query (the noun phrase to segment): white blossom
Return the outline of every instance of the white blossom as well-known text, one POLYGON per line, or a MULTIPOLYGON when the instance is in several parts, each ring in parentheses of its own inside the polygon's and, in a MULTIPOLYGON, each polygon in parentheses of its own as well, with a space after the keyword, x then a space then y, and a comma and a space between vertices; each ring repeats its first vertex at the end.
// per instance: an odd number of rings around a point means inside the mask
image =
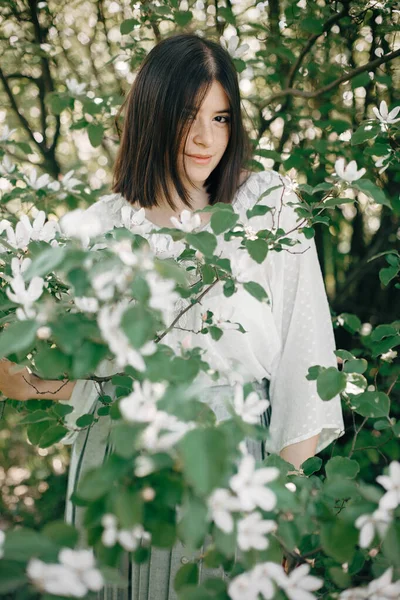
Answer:
POLYGON ((240 58, 247 52, 250 47, 247 43, 243 44, 239 46, 239 37, 233 34, 228 40, 223 36, 220 37, 220 41, 222 46, 227 49, 230 55, 234 58, 240 58))
POLYGON ((70 169, 63 177, 61 181, 62 185, 66 190, 70 191, 74 191, 74 189, 77 185, 81 185, 82 183, 83 182, 78 179, 73 177, 74 171, 70 169))
POLYGON ((400 580, 392 583, 393 567, 391 566, 378 578, 370 582, 367 588, 367 596, 368 600, 397 600, 400 596, 400 580))
POLYGON ((339 598, 339 600, 363 600, 367 599, 367 590, 368 589, 359 587, 357 588, 352 588, 344 591, 340 593, 339 598))
POLYGON ((216 488, 209 497, 207 501, 210 517, 214 521, 218 528, 226 533, 233 532, 234 522, 231 512, 240 511, 240 504, 238 500, 229 490, 222 488, 216 488))
POLYGON ((381 123, 386 124, 393 124, 400 121, 400 117, 397 117, 400 111, 400 106, 396 107, 389 112, 388 107, 386 101, 382 100, 380 104, 379 111, 377 107, 373 107, 373 111, 376 117, 381 123))
POLYGON ((250 454, 244 456, 241 460, 237 474, 231 477, 230 482, 230 487, 237 495, 240 501, 242 509, 250 511, 255 509, 258 506, 266 511, 270 511, 274 509, 277 501, 276 496, 272 490, 269 489, 264 485, 276 479, 279 475, 279 470, 275 467, 271 467, 255 469, 256 462, 254 457, 250 454))
POLYGON ((42 189, 46 187, 50 182, 50 176, 46 173, 45 173, 38 177, 37 175, 37 171, 35 168, 30 171, 29 176, 25 176, 25 180, 28 185, 32 188, 36 190, 42 189))
POLYGON ((259 563, 250 571, 244 573, 234 578, 230 583, 228 587, 228 594, 232 600, 259 600, 259 593, 264 600, 271 600, 274 598, 276 589, 275 584, 282 588, 287 582, 287 576, 281 565, 271 562, 259 563))
POLYGON ((66 79, 66 84, 69 92, 73 95, 78 96, 84 94, 84 93, 86 89, 86 83, 78 83, 76 79, 74 78, 67 79, 69 78, 66 79))
MULTIPOLYGON (((259 588, 258 581, 253 577, 251 573, 245 572, 240 575, 235 577, 228 585, 228 591, 229 597, 233 600, 258 600, 259 596, 259 588)), ((271 598, 274 596, 268 596, 271 598)))
POLYGON ((157 401, 164 395, 166 388, 166 384, 162 383, 153 383, 149 381, 134 381, 133 386, 133 392, 124 398, 119 403, 119 409, 124 419, 129 422, 151 422, 157 413, 157 401))
POLYGON ((355 521, 355 525, 360 531, 359 544, 361 548, 366 548, 370 545, 374 538, 376 530, 378 532, 381 538, 383 538, 392 520, 392 515, 385 510, 379 508, 371 514, 360 515, 355 521))
POLYGON ((392 362, 397 356, 398 355, 397 351, 391 349, 387 352, 382 354, 380 358, 381 358, 381 360, 388 362, 392 362))
POLYGON ((85 312, 92 313, 96 313, 98 310, 99 305, 98 302, 97 298, 91 297, 86 297, 82 296, 84 297, 75 297, 74 300, 75 305, 82 311, 85 312))
POLYGON ((389 167, 390 163, 390 159, 391 153, 389 152, 388 154, 379 158, 375 161, 374 160, 375 167, 379 169, 378 173, 381 174, 389 167), (387 162, 386 163, 386 164, 383 163, 387 162))
POLYGON ((259 418, 267 409, 270 403, 265 399, 260 399, 259 395, 254 391, 250 392, 244 400, 243 386, 240 384, 235 385, 234 407, 235 411, 242 419, 244 421, 248 423, 255 424, 259 422, 259 418))
POLYGON ((380 509, 386 510, 395 509, 400 503, 400 462, 396 461, 392 461, 389 466, 389 475, 381 475, 376 478, 377 482, 384 487, 387 491, 380 500, 379 505, 380 509))
POLYGON ((12 292, 9 287, 6 289, 6 293, 9 299, 16 304, 21 305, 22 309, 17 309, 16 313, 19 320, 34 318, 37 312, 33 309, 34 302, 39 299, 43 292, 44 283, 44 279, 40 277, 33 277, 27 288, 21 273, 15 277, 10 279, 9 282, 12 292))
POLYGON ((175 228, 187 233, 193 231, 201 225, 201 218, 199 214, 191 214, 193 213, 185 208, 180 214, 179 219, 175 217, 171 217, 170 220, 175 228))
POLYGON ((104 583, 103 578, 99 570, 95 568, 95 561, 92 549, 88 550, 73 550, 69 548, 63 548, 59 554, 59 559, 60 563, 74 570, 78 575, 89 591, 98 591, 103 588, 104 583))
POLYGON ((107 547, 113 547, 118 542, 125 550, 129 552, 133 551, 137 548, 141 541, 150 542, 151 538, 150 533, 146 532, 141 524, 136 525, 130 529, 118 529, 118 521, 115 515, 108 513, 103 515, 101 522, 103 526, 102 541, 103 545, 107 547))
POLYGON ((168 317, 168 313, 171 313, 180 297, 180 295, 174 290, 175 286, 175 281, 164 279, 154 272, 150 272, 146 274, 146 280, 149 286, 151 297, 150 295, 149 306, 154 309, 160 310, 163 316, 164 322, 166 322, 168 317))
POLYGON ((88 591, 98 592, 104 585, 104 581, 101 573, 95 566, 94 554, 92 550, 73 550, 69 548, 63 548, 59 553, 59 564, 51 564, 45 563, 38 559, 34 558, 29 561, 27 568, 27 575, 35 586, 41 591, 56 595, 81 598, 87 595, 88 591))
POLYGON ((132 251, 132 245, 130 239, 124 239, 119 241, 112 244, 111 249, 115 254, 117 254, 121 261, 126 265, 131 267, 135 266, 140 262, 137 254, 132 251))
POLYGON ((269 541, 266 535, 276 530, 277 524, 272 520, 263 520, 261 515, 258 511, 250 514, 242 519, 238 523, 238 534, 237 539, 238 545, 242 550, 247 551, 253 548, 261 551, 269 547, 269 541))
POLYGON ((302 564, 290 572, 283 586, 282 587, 289 600, 314 600, 315 596, 311 592, 317 590, 323 586, 323 580, 314 576, 309 575, 310 567, 308 564, 302 564))
POLYGON ((2 160, 0 164, 0 175, 8 175, 12 173, 15 169, 16 167, 15 165, 10 159, 7 155, 5 155, 2 160))
POLYGON ((124 300, 111 306, 103 306, 98 313, 97 320, 101 333, 104 339, 108 344, 111 351, 115 355, 117 367, 123 367, 130 365, 139 371, 144 371, 146 367, 141 353, 131 346, 127 337, 120 327, 122 317, 128 305, 128 301, 124 300))
POLYGON ((258 239, 257 232, 249 225, 244 225, 244 228, 245 238, 249 240, 253 240, 253 241, 258 239))
POLYGON ((365 168, 358 169, 356 161, 352 160, 346 167, 345 164, 345 159, 341 157, 337 159, 335 163, 335 167, 336 175, 341 179, 349 183, 350 183, 359 179, 365 174, 366 170, 365 168))
POLYGON ((157 411, 156 415, 148 427, 144 430, 140 436, 140 443, 144 449, 157 452, 171 449, 187 432, 195 427, 195 424, 191 422, 182 422, 175 416, 163 411, 157 411))
POLYGON ((16 129, 9 129, 8 125, 4 125, 2 132, 0 135, 0 142, 2 142, 7 141, 14 132, 18 130, 16 129))
POLYGON ((19 226, 23 226, 28 233, 30 240, 37 241, 43 241, 47 243, 54 239, 57 232, 59 232, 59 226, 57 222, 53 220, 48 220, 46 223, 46 215, 44 211, 39 211, 36 216, 32 225, 27 215, 22 215, 19 222, 16 227, 16 233, 19 226))
POLYGON ((135 461, 134 473, 136 477, 144 477, 155 471, 155 466, 154 462, 150 457, 141 455, 136 458, 135 461))
POLYGON ((92 214, 87 214, 85 210, 79 209, 75 209, 65 214, 60 221, 61 230, 66 237, 80 239, 82 246, 87 247, 91 238, 93 238, 101 234, 103 229, 100 218, 92 214))
POLYGON ((96 295, 101 300, 110 300, 113 298, 116 291, 124 292, 131 274, 130 269, 122 268, 121 270, 115 269, 110 269, 94 275, 91 282, 96 295))
POLYGON ((236 323, 233 323, 229 320, 234 316, 235 310, 233 306, 229 306, 225 304, 220 304, 213 309, 212 324, 213 325, 223 330, 231 330, 239 328, 236 323))

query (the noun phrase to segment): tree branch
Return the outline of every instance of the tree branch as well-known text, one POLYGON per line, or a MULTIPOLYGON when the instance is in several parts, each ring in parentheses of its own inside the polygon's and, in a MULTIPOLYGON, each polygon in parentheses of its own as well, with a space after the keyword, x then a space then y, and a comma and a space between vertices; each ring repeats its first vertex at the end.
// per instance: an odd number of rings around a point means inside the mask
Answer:
POLYGON ((318 90, 308 92, 308 91, 299 90, 295 88, 287 88, 278 92, 273 94, 260 105, 260 109, 267 107, 272 102, 277 99, 288 96, 307 98, 314 98, 330 91, 342 83, 350 80, 359 74, 378 67, 382 64, 389 62, 400 55, 400 49, 399 49, 386 55, 371 61, 361 66, 354 69, 348 73, 341 76, 318 90))

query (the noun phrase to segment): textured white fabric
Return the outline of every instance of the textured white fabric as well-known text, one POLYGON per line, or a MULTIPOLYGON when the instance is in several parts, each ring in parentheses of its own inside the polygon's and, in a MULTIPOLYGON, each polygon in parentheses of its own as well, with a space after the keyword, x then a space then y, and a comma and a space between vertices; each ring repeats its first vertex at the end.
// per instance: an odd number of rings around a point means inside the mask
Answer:
MULTIPOLYGON (((195 305, 183 315, 177 324, 181 328, 199 331, 201 327, 201 316, 207 309, 233 322, 242 323, 246 333, 231 329, 226 330, 219 341, 213 341, 210 335, 192 333, 191 345, 205 349, 204 359, 222 375, 214 381, 203 372, 196 381, 199 386, 232 383, 239 372, 245 381, 269 379, 272 410, 269 439, 266 444, 266 451, 277 454, 284 447, 319 434, 317 453, 345 432, 339 395, 329 401, 321 401, 316 390, 316 382, 305 379, 311 365, 336 366, 335 344, 329 308, 314 240, 307 240, 295 231, 285 237, 301 240, 299 244, 281 252, 271 251, 261 266, 252 260, 239 246, 237 239, 227 242, 220 235, 216 254, 230 258, 235 274, 240 273, 241 281, 255 281, 264 287, 269 296, 270 304, 260 303, 239 285, 237 292, 228 298, 223 295, 223 283, 219 281, 203 299, 200 305, 195 305)), ((288 180, 272 170, 252 174, 239 188, 232 203, 242 222, 247 223, 255 230, 277 228, 290 232, 294 229, 299 218, 290 203, 298 204, 298 198, 290 189, 288 180), (265 215, 247 219, 246 211, 253 207, 260 195, 271 188, 275 188, 259 202, 273 208, 265 215)), ((120 195, 112 194, 102 198, 88 209, 86 213, 99 216, 106 232, 116 226, 126 226, 147 238, 154 252, 161 258, 179 256, 182 250, 182 243, 173 241, 169 235, 156 233, 159 228, 146 219, 141 222, 136 210, 120 195)), ((95 384, 78 382, 69 402, 75 407, 71 420, 88 411, 88 404, 92 405, 96 396, 95 384)), ((162 340, 179 352, 181 340, 188 335, 186 331, 174 329, 162 340)), ((187 304, 187 300, 181 298, 169 316, 170 323, 187 304)), ((71 434, 63 442, 72 443, 75 434, 71 434)), ((209 224, 203 228, 211 230, 209 224)))

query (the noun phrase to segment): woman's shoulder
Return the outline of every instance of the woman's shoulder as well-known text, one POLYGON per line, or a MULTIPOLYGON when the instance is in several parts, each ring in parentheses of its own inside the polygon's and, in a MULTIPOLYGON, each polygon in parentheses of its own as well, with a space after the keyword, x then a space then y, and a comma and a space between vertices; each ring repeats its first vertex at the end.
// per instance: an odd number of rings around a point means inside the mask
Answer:
POLYGON ((93 216, 101 221, 103 230, 106 231, 120 224, 121 220, 121 212, 123 207, 129 205, 122 195, 118 193, 111 193, 99 197, 99 199, 88 207, 84 213, 88 216, 93 216))
POLYGON ((261 171, 256 171, 242 170, 240 178, 240 184, 238 190, 238 201, 245 208, 250 208, 263 196, 262 200, 272 206, 276 201, 277 193, 288 186, 288 179, 275 170, 269 169, 261 171))

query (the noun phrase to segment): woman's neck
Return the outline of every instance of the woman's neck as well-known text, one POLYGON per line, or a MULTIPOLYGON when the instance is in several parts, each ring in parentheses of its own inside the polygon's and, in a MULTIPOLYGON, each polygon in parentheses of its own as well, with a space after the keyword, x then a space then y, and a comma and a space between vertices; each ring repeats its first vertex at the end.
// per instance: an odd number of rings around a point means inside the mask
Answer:
MULTIPOLYGON (((182 201, 178 195, 172 197, 177 208, 176 208, 175 212, 166 201, 161 205, 145 209, 146 217, 149 220, 157 226, 164 227, 171 227, 170 217, 178 217, 184 209, 189 210, 187 206, 182 201)), ((205 190, 195 190, 190 196, 193 211, 199 210, 209 205, 209 196, 205 190)), ((203 224, 207 224, 211 216, 210 213, 204 212, 206 213, 200 213, 201 220, 203 224)))

